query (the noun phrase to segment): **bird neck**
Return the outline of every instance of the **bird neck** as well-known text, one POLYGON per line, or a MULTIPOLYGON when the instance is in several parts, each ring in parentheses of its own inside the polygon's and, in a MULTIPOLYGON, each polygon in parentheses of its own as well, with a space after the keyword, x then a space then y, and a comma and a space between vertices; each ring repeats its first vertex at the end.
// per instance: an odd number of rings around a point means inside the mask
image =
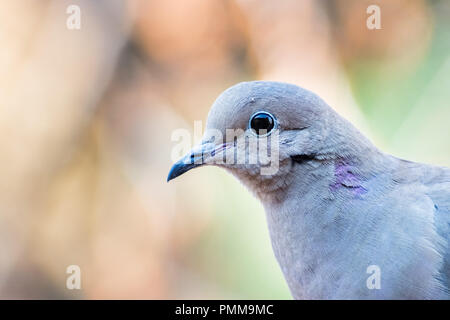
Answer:
POLYGON ((324 269, 337 274, 343 270, 342 265, 334 266, 328 261, 339 261, 331 259, 338 253, 344 251, 351 241, 348 241, 349 233, 344 230, 352 230, 352 226, 357 225, 361 228, 361 232, 369 231, 364 229, 374 225, 376 217, 364 214, 364 199, 380 192, 371 188, 370 179, 380 179, 379 184, 383 186, 384 180, 383 173, 375 170, 388 170, 389 158, 379 159, 376 153, 371 160, 363 156, 350 158, 336 157, 321 160, 317 159, 294 164, 292 168, 290 186, 285 190, 284 201, 263 201, 274 252, 295 297, 299 298, 314 297, 308 294, 310 288, 315 288, 321 293, 315 298, 327 296, 325 284, 322 291, 316 288, 314 277, 307 276, 324 269), (361 205, 361 211, 354 210, 355 215, 349 215, 349 208, 359 208, 361 205), (378 161, 375 167, 367 161, 378 161), (299 279, 300 274, 306 276, 299 279), (303 291, 297 291, 301 287, 303 291))
POLYGON ((289 188, 294 177, 290 175, 291 173, 292 159, 285 159, 280 161, 279 162, 276 174, 268 175, 261 174, 260 168, 256 167, 251 169, 247 168, 244 171, 236 167, 231 167, 225 168, 231 173, 245 186, 247 187, 249 191, 259 199, 263 204, 267 202, 282 202, 288 188, 289 188))

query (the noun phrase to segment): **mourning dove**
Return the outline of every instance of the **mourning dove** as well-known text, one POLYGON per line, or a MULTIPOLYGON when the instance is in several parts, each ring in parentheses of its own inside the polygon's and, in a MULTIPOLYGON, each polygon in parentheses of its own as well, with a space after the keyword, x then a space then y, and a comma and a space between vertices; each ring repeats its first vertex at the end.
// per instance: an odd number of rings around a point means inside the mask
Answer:
POLYGON ((224 91, 214 103, 208 116, 206 131, 201 143, 172 167, 168 177, 168 181, 195 167, 213 165, 224 168, 238 178, 261 202, 265 210, 273 249, 294 299, 450 299, 450 169, 402 160, 380 151, 351 124, 340 116, 315 94, 292 84, 264 81, 240 83, 224 91))

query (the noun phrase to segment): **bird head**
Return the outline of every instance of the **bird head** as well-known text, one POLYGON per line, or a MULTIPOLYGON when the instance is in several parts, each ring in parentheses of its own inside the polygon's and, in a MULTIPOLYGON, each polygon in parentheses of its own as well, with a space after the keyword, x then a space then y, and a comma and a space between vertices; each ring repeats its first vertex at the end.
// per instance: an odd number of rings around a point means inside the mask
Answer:
POLYGON ((265 184, 263 193, 287 184, 286 176, 292 169, 292 162, 319 158, 329 151, 331 143, 328 139, 331 130, 330 123, 336 123, 336 114, 316 95, 311 92, 294 85, 280 82, 260 81, 238 83, 222 93, 215 101, 209 113, 205 133, 200 144, 196 146, 185 156, 173 165, 167 179, 169 181, 194 168, 206 165, 212 165, 226 168, 239 178, 245 184, 249 184, 252 190, 265 184))

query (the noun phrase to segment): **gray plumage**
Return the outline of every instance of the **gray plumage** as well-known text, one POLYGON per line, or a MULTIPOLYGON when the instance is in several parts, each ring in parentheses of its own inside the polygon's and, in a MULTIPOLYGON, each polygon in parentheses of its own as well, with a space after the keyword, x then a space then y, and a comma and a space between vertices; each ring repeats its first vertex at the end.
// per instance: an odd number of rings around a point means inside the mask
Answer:
MULTIPOLYGON (((213 105, 208 117, 207 129, 218 129, 225 135, 226 128, 247 130, 250 117, 257 111, 265 111, 275 116, 279 125, 279 170, 271 175, 261 175, 259 165, 218 163, 217 159, 221 145, 213 143, 205 136, 204 146, 213 144, 214 152, 208 153, 212 146, 203 148, 200 164, 188 163, 187 159, 197 159, 198 151, 175 164, 169 176, 169 180, 201 164, 217 165, 231 172, 259 198, 265 209, 274 252, 294 298, 301 299, 450 299, 450 169, 402 160, 381 152, 353 126, 340 116, 315 94, 294 85, 276 82, 257 81, 237 84, 220 95, 213 105), (366 283, 369 276, 366 269, 372 265, 378 266, 381 272, 381 289, 369 289, 366 283)), ((240 144, 233 143, 231 148, 237 148, 240 144)), ((236 139, 244 139, 244 134, 236 139)))

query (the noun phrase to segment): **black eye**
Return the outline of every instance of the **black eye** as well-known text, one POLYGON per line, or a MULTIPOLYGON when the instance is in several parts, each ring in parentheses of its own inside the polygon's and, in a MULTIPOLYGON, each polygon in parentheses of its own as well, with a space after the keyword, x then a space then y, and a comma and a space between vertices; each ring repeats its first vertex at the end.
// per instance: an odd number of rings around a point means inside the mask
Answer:
POLYGON ((263 135, 267 134, 271 132, 275 125, 275 118, 270 114, 266 112, 258 112, 252 116, 249 123, 249 127, 255 131, 257 135, 263 135))

